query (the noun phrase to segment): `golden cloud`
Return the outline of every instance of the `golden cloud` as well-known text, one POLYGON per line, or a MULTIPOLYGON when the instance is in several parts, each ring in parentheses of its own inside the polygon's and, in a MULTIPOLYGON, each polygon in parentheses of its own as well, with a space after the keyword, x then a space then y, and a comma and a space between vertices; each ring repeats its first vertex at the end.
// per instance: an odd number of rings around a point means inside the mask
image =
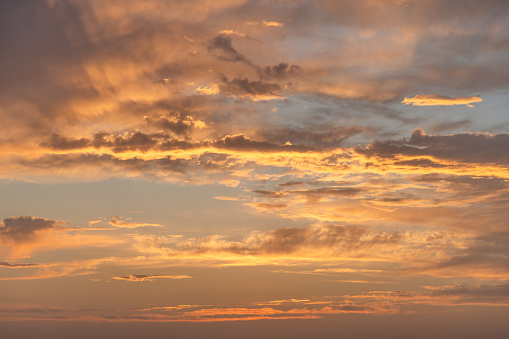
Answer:
POLYGON ((433 94, 429 95, 417 95, 412 98, 406 97, 400 102, 407 105, 422 106, 443 106, 462 105, 466 105, 469 107, 473 107, 472 103, 482 102, 483 101, 479 96, 465 97, 452 97, 433 94))

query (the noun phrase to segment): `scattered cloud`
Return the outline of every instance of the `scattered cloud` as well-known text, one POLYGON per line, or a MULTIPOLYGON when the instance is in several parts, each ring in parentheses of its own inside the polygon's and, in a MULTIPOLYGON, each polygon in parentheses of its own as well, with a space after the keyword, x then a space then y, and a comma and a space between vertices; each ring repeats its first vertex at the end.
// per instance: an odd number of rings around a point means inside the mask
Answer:
MULTIPOLYGON (((255 304, 185 305, 155 307, 150 310, 123 312, 70 310, 65 313, 49 307, 21 308, 6 313, 45 320, 121 322, 200 322, 281 319, 314 319, 336 313, 389 314, 431 306, 507 306, 508 255, 509 139, 502 103, 509 84, 507 1, 409 1, 339 0, 262 2, 239 0, 217 1, 50 1, 4 1, 1 6, 0 95, 0 178, 6 185, 43 184, 39 189, 54 189, 47 183, 92 182, 113 178, 200 185, 215 198, 214 218, 224 218, 220 231, 192 221, 168 232, 168 220, 157 224, 121 217, 89 219, 109 212, 88 211, 60 222, 58 214, 48 213, 55 220, 32 216, 25 212, 42 206, 25 206, 20 192, 17 216, 4 215, 0 225, 0 266, 3 280, 31 280, 83 276, 107 287, 101 276, 131 282, 185 278, 189 276, 135 274, 120 276, 118 272, 165 272, 169 266, 216 267, 252 266, 261 273, 270 264, 270 272, 308 274, 301 278, 340 283, 363 283, 362 291, 335 300, 309 296, 319 290, 308 289, 307 295, 255 304), (453 115, 443 115, 446 106, 473 106, 489 98, 490 106, 482 115, 456 108, 453 115), (254 217, 240 227, 226 211, 240 206, 254 217), (387 290, 375 291, 368 285, 382 282, 394 278, 387 290), (422 289, 423 280, 449 285, 422 289), (426 113, 411 106, 432 106, 426 113)), ((147 220, 163 220, 146 209, 147 220)), ((188 209, 199 212, 197 202, 191 201, 188 209)), ((105 300, 115 306, 116 292, 105 300)), ((34 285, 33 295, 44 285, 34 285)), ((10 298, 24 298, 15 292, 10 298)))

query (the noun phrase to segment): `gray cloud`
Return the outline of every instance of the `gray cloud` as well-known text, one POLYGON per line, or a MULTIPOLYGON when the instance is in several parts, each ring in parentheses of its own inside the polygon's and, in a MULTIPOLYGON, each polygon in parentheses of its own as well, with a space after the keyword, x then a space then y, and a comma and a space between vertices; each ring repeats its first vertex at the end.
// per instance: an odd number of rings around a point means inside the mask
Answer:
POLYGON ((431 290, 427 292, 405 291, 371 291, 368 295, 348 296, 346 298, 357 299, 390 300, 394 303, 399 304, 425 304, 451 306, 456 305, 504 306, 509 306, 509 284, 500 284, 486 285, 482 284, 476 285, 471 285, 463 284, 463 285, 428 287, 431 290))
POLYGON ((490 163, 502 165, 509 165, 509 133, 495 134, 483 134, 465 133, 442 136, 426 134, 422 129, 418 128, 412 132, 410 139, 381 141, 374 141, 365 148, 357 147, 356 151, 367 156, 375 156, 392 158, 398 155, 421 156, 431 156, 446 160, 451 160, 469 163, 490 163))
POLYGON ((29 263, 14 264, 4 261, 0 261, 0 265, 1 267, 16 268, 36 267, 40 267, 42 265, 38 264, 27 264, 29 263))
POLYGON ((0 226, 0 238, 8 239, 17 242, 27 242, 34 238, 37 232, 51 230, 56 228, 64 222, 54 220, 30 216, 23 216, 19 217, 11 217, 3 219, 2 223, 0 226))
POLYGON ((234 96, 238 96, 242 97, 245 96, 249 96, 255 99, 259 97, 261 98, 268 97, 279 97, 281 90, 280 84, 261 81, 251 81, 247 78, 237 77, 231 80, 224 76, 223 75, 219 88, 222 93, 234 96))
POLYGON ((205 238, 191 245, 183 244, 185 249, 200 253, 213 252, 226 252, 249 255, 276 255, 287 254, 310 251, 332 251, 339 254, 344 251, 350 252, 357 250, 390 244, 396 244, 405 240, 405 234, 397 231, 392 233, 382 233, 374 232, 362 227, 358 227, 337 225, 323 225, 303 228, 293 228, 289 227, 276 229, 265 233, 255 233, 241 242, 220 242, 218 245, 215 238, 205 238))
POLYGON ((287 128, 267 127, 261 128, 258 133, 260 137, 270 142, 282 144, 288 142, 297 145, 305 145, 318 148, 329 147, 340 147, 347 139, 360 134, 367 134, 374 133, 376 129, 360 126, 351 126, 345 127, 337 126, 333 126, 329 123, 319 124, 315 122, 308 122, 306 127, 285 127, 287 128))
POLYGON ((218 58, 225 61, 234 62, 241 62, 246 64, 252 67, 252 64, 245 56, 240 53, 233 47, 232 43, 232 39, 229 35, 220 34, 208 42, 207 48, 209 52, 214 52, 218 58))
POLYGON ((257 151, 289 151, 304 152, 314 150, 310 147, 289 145, 279 145, 264 141, 257 141, 247 137, 243 135, 237 135, 233 136, 227 136, 221 139, 214 142, 213 145, 218 148, 221 148, 250 151, 248 150, 257 151))
POLYGON ((301 66, 297 65, 290 65, 287 63, 282 62, 282 63, 273 66, 259 67, 258 70, 260 77, 265 78, 273 78, 277 80, 287 80, 285 79, 301 76, 304 72, 301 66))
POLYGON ((219 149, 225 149, 266 152, 267 151, 284 151, 307 152, 315 149, 310 147, 295 145, 276 144, 265 141, 258 141, 242 135, 229 135, 214 141, 197 141, 179 140, 163 133, 157 133, 147 134, 137 131, 130 134, 107 133, 105 132, 96 133, 92 138, 83 138, 75 139, 54 134, 40 143, 41 147, 50 148, 56 150, 77 150, 89 147, 93 147, 97 149, 103 148, 108 148, 115 153, 120 153, 128 151, 136 151, 146 152, 152 150, 158 150, 166 151, 178 149, 186 149, 215 147, 219 149))
POLYGON ((180 113, 177 113, 172 116, 160 116, 155 118, 147 117, 145 119, 149 125, 152 125, 161 128, 161 129, 170 131, 178 135, 184 135, 188 132, 193 128, 195 123, 190 116, 186 116, 180 113))

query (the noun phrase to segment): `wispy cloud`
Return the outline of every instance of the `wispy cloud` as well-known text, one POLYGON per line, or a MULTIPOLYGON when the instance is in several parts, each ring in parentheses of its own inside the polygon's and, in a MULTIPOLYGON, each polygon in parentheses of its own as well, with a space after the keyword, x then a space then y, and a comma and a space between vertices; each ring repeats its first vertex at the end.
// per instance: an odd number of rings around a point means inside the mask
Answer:
POLYGON ((151 223, 135 222, 128 222, 133 218, 128 218, 124 220, 124 218, 119 216, 115 216, 109 221, 110 225, 120 228, 134 228, 151 226, 156 227, 160 227, 163 225, 151 223))
POLYGON ((136 282, 153 281, 155 279, 184 279, 191 278, 190 276, 184 275, 138 275, 132 274, 127 276, 113 277, 113 279, 119 280, 123 280, 127 281, 136 282))
POLYGON ((466 97, 452 97, 432 94, 430 95, 417 95, 412 98, 406 97, 404 99, 401 103, 408 105, 419 106, 443 106, 462 105, 466 105, 469 107, 475 107, 471 104, 484 101, 478 96, 466 97))

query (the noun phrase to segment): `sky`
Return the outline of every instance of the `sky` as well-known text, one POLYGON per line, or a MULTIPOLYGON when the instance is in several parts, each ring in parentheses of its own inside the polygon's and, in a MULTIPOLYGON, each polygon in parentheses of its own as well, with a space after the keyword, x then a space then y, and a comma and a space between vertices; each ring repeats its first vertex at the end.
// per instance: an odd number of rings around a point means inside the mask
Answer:
POLYGON ((220 0, 3 0, 0 5, 0 326, 8 338, 262 338, 506 338, 509 300, 509 2, 501 0, 220 0))

